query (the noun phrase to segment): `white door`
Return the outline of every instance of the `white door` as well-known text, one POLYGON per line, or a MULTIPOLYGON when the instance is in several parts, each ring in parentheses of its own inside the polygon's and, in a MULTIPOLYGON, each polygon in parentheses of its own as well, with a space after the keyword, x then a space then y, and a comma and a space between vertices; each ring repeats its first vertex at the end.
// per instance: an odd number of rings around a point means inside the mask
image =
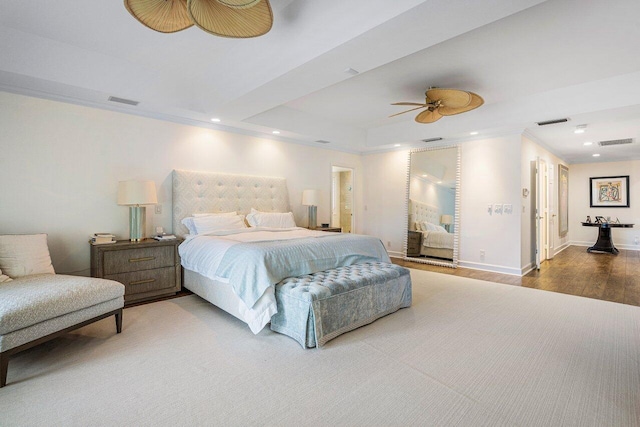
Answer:
POLYGON ((535 259, 536 269, 540 270, 542 245, 541 220, 542 203, 540 187, 541 165, 541 161, 539 157, 536 159, 535 176, 534 182, 535 188, 535 238, 536 242, 535 247, 535 259))
POLYGON ((548 187, 546 162, 538 157, 536 161, 535 192, 536 196, 535 205, 536 250, 536 269, 540 269, 540 265, 542 261, 546 260, 549 252, 548 239, 548 196, 547 191, 548 187))
POLYGON ((555 169, 553 164, 549 164, 547 170, 547 206, 548 206, 546 218, 547 218, 547 259, 552 259, 554 255, 554 233, 556 233, 556 226, 557 218, 555 208, 555 203, 556 199, 554 196, 555 169))

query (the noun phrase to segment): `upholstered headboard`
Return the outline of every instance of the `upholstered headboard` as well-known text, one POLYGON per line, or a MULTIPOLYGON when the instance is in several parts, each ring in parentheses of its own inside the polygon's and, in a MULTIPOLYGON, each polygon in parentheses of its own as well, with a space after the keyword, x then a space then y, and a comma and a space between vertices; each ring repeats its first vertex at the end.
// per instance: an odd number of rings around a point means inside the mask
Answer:
POLYGON ((267 212, 286 212, 290 211, 287 186, 285 178, 265 177, 205 172, 174 170, 172 191, 173 195, 173 233, 179 236, 183 236, 188 233, 187 228, 180 222, 185 218, 195 213, 236 211, 241 214, 248 214, 252 208, 267 212))
POLYGON ((410 199, 409 202, 409 230, 416 230, 415 223, 425 221, 436 225, 440 225, 440 215, 441 213, 438 207, 430 205, 410 199))

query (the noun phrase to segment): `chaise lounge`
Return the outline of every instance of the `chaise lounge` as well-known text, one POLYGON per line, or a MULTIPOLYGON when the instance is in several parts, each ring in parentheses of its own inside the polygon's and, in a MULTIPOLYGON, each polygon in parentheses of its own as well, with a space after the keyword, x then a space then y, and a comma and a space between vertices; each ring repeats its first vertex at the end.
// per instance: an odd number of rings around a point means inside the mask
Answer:
POLYGON ((50 257, 45 233, 35 235, 0 235, 0 388, 6 385, 9 358, 20 352, 101 319, 114 315, 116 323, 116 331, 120 334, 122 327, 122 311, 124 304, 124 286, 118 282, 103 279, 55 274, 50 257))

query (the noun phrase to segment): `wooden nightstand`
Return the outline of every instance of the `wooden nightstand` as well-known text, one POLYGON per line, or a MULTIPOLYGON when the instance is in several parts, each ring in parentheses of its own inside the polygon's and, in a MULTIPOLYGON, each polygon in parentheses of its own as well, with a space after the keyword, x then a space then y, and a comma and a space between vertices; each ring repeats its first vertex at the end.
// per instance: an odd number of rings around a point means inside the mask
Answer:
POLYGON ((314 230, 317 231, 334 232, 338 232, 338 233, 342 232, 342 229, 339 227, 318 227, 314 230))
POLYGON ((407 256, 412 257, 420 257, 420 252, 422 241, 422 233, 417 231, 408 231, 407 248, 407 256))
POLYGON ((157 241, 153 239, 146 239, 140 242, 118 241, 112 244, 91 245, 91 276, 101 278, 115 280, 125 285, 125 305, 141 301, 174 294, 181 290, 181 266, 177 248, 183 240, 157 241))

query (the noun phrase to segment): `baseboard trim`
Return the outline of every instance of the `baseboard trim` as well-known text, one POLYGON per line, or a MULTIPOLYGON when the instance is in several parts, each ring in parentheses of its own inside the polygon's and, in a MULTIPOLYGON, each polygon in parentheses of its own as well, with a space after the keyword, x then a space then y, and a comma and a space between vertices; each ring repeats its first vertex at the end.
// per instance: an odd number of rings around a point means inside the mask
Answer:
POLYGON ((387 250, 389 251, 387 251, 391 259, 392 258, 396 258, 403 259, 405 256, 403 252, 391 251, 387 250))
POLYGON ((467 268, 498 273, 511 275, 518 276, 522 275, 521 269, 489 264, 479 263, 459 260, 458 265, 460 267, 467 268))
MULTIPOLYGON (((617 249, 621 249, 633 251, 640 251, 640 247, 636 245, 623 244, 615 243, 614 241, 614 244, 617 249)), ((592 241, 588 242, 578 241, 573 241, 569 243, 571 244, 570 245, 578 246, 589 247, 593 246, 596 243, 592 241)))

